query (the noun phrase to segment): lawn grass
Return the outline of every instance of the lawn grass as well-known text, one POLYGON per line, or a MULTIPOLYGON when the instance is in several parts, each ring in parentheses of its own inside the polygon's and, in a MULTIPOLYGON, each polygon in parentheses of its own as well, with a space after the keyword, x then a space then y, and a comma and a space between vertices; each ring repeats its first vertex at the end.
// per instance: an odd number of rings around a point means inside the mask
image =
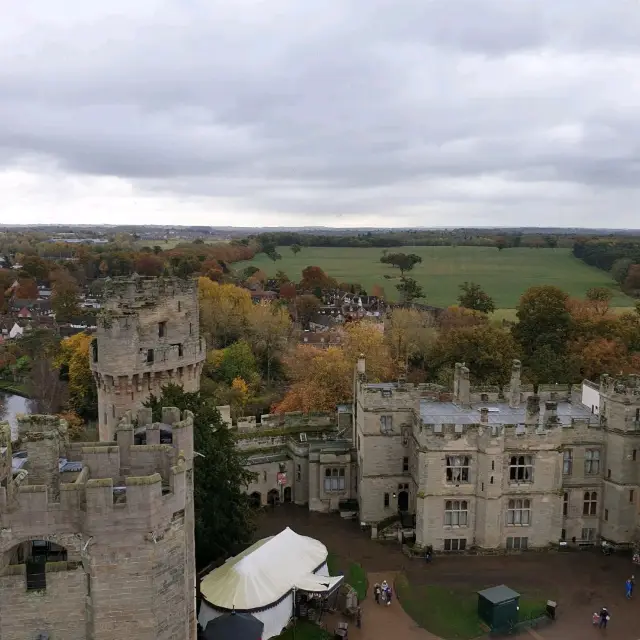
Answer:
MULTIPOLYGON (((409 274, 421 284, 426 294, 424 302, 437 306, 447 306, 456 303, 460 283, 470 280, 481 285, 494 300, 498 309, 515 309, 522 293, 531 286, 546 284, 556 285, 574 297, 582 297, 590 287, 601 286, 610 288, 613 294, 612 306, 631 307, 635 301, 623 294, 607 273, 589 266, 573 257, 569 249, 541 249, 517 248, 500 251, 490 247, 401 247, 388 250, 417 254, 424 260, 409 274)), ((399 270, 379 262, 383 250, 374 248, 336 248, 306 247, 295 256, 288 247, 280 247, 281 260, 273 262, 264 254, 259 254, 252 260, 233 264, 234 269, 240 270, 250 265, 256 266, 272 277, 280 269, 293 280, 300 281, 302 269, 308 266, 319 266, 329 275, 340 281, 358 282, 369 292, 375 283, 383 287, 389 300, 398 300, 398 293, 395 286, 399 281, 399 270)))
POLYGON ((333 553, 329 552, 327 560, 328 569, 331 576, 344 575, 344 579, 345 583, 350 585, 356 592, 359 600, 364 600, 366 596, 368 587, 368 582, 367 575, 363 567, 357 563, 348 563, 346 571, 342 570, 346 563, 342 561, 340 557, 333 553))
POLYGON ((295 638, 295 640, 329 640, 333 637, 331 634, 316 624, 305 620, 298 620, 296 623, 295 632, 295 636, 293 627, 291 627, 273 640, 292 640, 295 638))
POLYGON ((3 392, 28 398, 30 397, 29 393, 29 389, 26 384, 12 381, 4 380, 0 380, 0 391, 3 392))
POLYGON ((346 583, 350 585, 356 591, 359 601, 365 600, 366 596, 368 584, 367 575, 365 571, 361 565, 357 563, 351 563, 348 568, 345 578, 346 583))
MULTIPOLYGON (((411 585, 405 576, 400 575, 396 581, 396 592, 401 605, 410 617, 421 627, 445 640, 470 640, 486 634, 486 629, 478 617, 477 612, 478 597, 475 590, 455 589, 434 585, 411 585)), ((529 619, 539 613, 543 613, 546 601, 540 598, 520 596, 520 620, 529 619)))

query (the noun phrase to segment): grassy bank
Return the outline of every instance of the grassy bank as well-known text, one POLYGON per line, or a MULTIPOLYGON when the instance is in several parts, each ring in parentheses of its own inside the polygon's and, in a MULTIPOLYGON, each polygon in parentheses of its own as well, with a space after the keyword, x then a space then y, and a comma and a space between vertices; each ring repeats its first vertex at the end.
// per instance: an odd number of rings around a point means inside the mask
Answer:
MULTIPOLYGON (((458 287, 464 281, 476 281, 492 296, 498 309, 514 309, 524 291, 534 285, 550 284, 559 286, 573 296, 583 296, 589 288, 597 286, 609 287, 614 295, 611 305, 625 307, 633 306, 632 299, 624 295, 606 272, 590 267, 573 257, 569 249, 539 249, 519 248, 500 251, 490 247, 403 247, 396 250, 421 255, 423 262, 417 265, 410 275, 422 285, 426 294, 425 302, 438 306, 447 306, 455 303, 459 292, 458 287)), ((280 247, 281 260, 273 262, 265 254, 259 254, 251 261, 235 263, 232 268, 239 270, 253 264, 272 277, 280 269, 292 279, 299 282, 303 268, 311 265, 320 267, 329 275, 341 281, 358 282, 370 291, 374 284, 382 285, 389 300, 398 300, 395 286, 399 281, 399 270, 379 262, 383 250, 372 248, 333 248, 307 247, 295 256, 288 247, 280 247)))
MULTIPOLYGON (((478 596, 475 590, 453 589, 436 585, 411 585, 405 576, 399 576, 396 582, 396 590, 399 601, 409 616, 421 627, 445 640, 470 640, 486 633, 477 615, 478 596)), ((546 601, 540 598, 522 594, 520 602, 520 619, 524 620, 543 612, 546 601)))
POLYGON ((14 382, 15 381, 0 380, 0 392, 4 392, 24 397, 29 399, 30 395, 29 390, 26 384, 14 382))

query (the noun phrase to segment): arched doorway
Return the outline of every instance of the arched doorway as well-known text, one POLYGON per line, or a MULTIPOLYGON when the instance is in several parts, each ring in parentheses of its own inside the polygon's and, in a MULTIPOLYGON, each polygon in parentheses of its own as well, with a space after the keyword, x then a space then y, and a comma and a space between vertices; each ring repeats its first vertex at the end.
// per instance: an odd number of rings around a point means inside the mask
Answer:
POLYGON ((249 499, 251 506, 255 508, 259 508, 262 506, 262 502, 261 493, 256 491, 252 493, 251 493, 249 497, 249 499))
POLYGON ((398 497, 398 510, 402 512, 404 511, 408 511, 409 505, 409 493, 403 490, 399 492, 398 497))
POLYGON ((267 496, 267 500, 268 504, 273 506, 277 505, 280 501, 279 491, 277 489, 273 489, 268 492, 267 496))
POLYGON ((285 503, 289 503, 292 502, 292 491, 291 487, 285 487, 284 490, 284 494, 283 498, 285 503))

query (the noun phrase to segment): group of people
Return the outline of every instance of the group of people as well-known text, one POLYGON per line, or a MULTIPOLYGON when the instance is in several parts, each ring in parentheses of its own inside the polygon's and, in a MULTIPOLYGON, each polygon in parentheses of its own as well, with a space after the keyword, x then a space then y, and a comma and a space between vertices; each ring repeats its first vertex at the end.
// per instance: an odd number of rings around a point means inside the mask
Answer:
POLYGON ((392 595, 392 589, 385 579, 382 584, 376 583, 374 586, 374 597, 376 604, 385 603, 388 607, 391 603, 392 595))
MULTIPOLYGON (((594 626, 598 626, 600 628, 606 628, 611 616, 607 608, 603 606, 599 613, 594 613, 592 620, 594 626)), ((627 599, 631 599, 633 594, 635 583, 635 576, 633 575, 625 581, 625 594, 627 599)))

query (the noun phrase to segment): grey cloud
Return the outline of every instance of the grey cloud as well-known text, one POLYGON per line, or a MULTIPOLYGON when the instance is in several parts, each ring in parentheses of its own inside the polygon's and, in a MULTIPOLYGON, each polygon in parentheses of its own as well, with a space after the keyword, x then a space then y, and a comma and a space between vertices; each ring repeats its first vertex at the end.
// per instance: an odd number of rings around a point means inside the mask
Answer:
POLYGON ((549 197, 569 198, 578 211, 597 188, 604 193, 625 188, 637 200, 640 131, 635 117, 640 103, 640 9, 626 0, 567 0, 559 2, 532 0, 345 0, 339 3, 237 0, 233 2, 114 0, 106 11, 97 4, 68 0, 64 21, 43 0, 8 9, 0 35, 0 166, 10 167, 40 155, 68 173, 122 177, 145 189, 182 196, 228 197, 253 210, 326 216, 329 225, 333 213, 365 214, 395 209, 408 211, 448 201, 502 214, 501 203, 529 199, 553 207, 549 197), (508 182, 510 191, 475 192, 472 186, 490 176, 508 182), (453 180, 468 184, 469 196, 447 186, 453 180))

